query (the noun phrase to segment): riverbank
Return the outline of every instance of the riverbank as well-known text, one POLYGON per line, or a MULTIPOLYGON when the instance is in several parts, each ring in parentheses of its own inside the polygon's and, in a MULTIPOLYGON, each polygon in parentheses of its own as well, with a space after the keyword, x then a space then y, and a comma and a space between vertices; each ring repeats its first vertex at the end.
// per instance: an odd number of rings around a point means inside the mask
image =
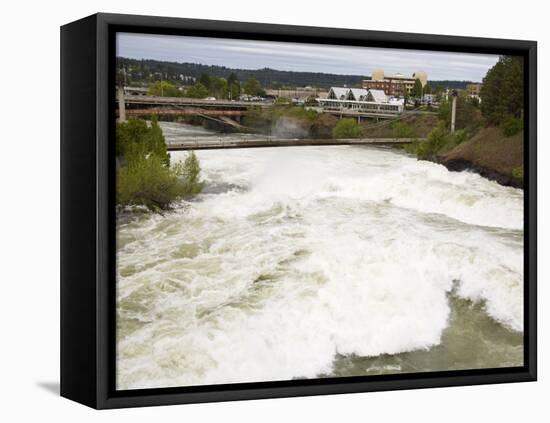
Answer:
MULTIPOLYGON (((478 130, 468 138, 465 131, 457 131, 454 135, 442 130, 440 139, 433 141, 427 149, 419 148, 420 144, 406 147, 406 151, 416 155, 419 159, 427 160, 443 165, 449 170, 458 172, 468 170, 479 174, 504 186, 523 188, 523 131, 511 136, 505 136, 501 128, 495 127, 485 127, 478 130)), ((334 137, 333 131, 339 121, 335 116, 318 114, 294 107, 280 109, 278 115, 266 120, 265 112, 257 111, 263 118, 264 131, 284 137, 304 139, 303 144, 307 146, 307 140, 322 139, 336 143, 343 139, 334 137)), ((362 138, 383 139, 416 138, 427 138, 438 126, 441 122, 437 115, 422 114, 410 116, 400 120, 391 122, 387 121, 376 123, 370 120, 366 120, 356 125, 362 138)), ((254 115, 247 123, 259 127, 259 116, 254 115)), ((209 128, 219 133, 219 129, 209 128)))
POLYGON ((462 143, 445 153, 437 156, 437 162, 446 166, 449 170, 456 171, 471 170, 502 185, 523 188, 523 152, 524 138, 523 131, 510 137, 504 136, 500 128, 490 127, 482 129, 471 139, 462 143))

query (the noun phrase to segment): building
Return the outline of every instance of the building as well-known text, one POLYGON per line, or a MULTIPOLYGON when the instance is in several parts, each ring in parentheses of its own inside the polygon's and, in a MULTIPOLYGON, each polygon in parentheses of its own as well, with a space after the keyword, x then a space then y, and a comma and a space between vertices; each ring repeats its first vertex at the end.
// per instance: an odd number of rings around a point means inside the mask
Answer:
POLYGON ((467 84, 466 87, 466 92, 469 98, 474 99, 475 99, 480 102, 481 100, 480 93, 482 85, 483 84, 476 83, 472 84, 467 84))
POLYGON ((351 115, 390 117, 402 113, 404 107, 403 102, 396 101, 387 97, 384 91, 372 89, 336 87, 331 87, 326 98, 317 98, 317 101, 322 108, 324 112, 351 115))
POLYGON ((409 76, 398 73, 390 75, 385 75, 383 69, 376 69, 372 72, 371 79, 362 80, 362 85, 363 89, 382 90, 387 96, 398 97, 404 97, 410 95, 416 80, 419 79, 423 87, 427 84, 427 76, 426 72, 418 71, 409 76))
POLYGON ((389 101, 385 93, 381 90, 357 88, 335 87, 331 87, 326 98, 326 99, 331 100, 351 101, 358 102, 369 102, 388 103, 389 101))

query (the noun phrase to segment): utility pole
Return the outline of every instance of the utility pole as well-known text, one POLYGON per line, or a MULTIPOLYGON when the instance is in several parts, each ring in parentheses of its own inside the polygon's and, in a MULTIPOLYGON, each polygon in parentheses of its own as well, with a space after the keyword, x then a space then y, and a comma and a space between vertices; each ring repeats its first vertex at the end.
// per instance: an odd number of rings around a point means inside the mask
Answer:
POLYGON ((456 110, 456 104, 458 93, 455 89, 452 92, 452 102, 451 121, 451 130, 450 128, 451 133, 455 133, 456 110))

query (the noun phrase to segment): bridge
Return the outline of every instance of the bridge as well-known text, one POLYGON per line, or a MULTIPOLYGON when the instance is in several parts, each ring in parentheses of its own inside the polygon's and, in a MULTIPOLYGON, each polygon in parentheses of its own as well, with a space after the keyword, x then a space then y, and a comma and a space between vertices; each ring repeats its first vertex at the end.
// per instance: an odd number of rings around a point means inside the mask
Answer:
POLYGON ((238 138, 232 137, 203 137, 189 140, 179 143, 170 143, 166 146, 168 151, 200 150, 228 148, 278 147, 305 146, 355 145, 366 145, 395 146, 417 142, 424 142, 425 138, 370 138, 348 139, 295 139, 268 137, 238 138))
MULTIPOLYGON (((187 106, 205 108, 238 109, 245 109, 252 106, 263 107, 271 107, 274 103, 270 101, 244 101, 220 99, 214 100, 201 99, 178 97, 168 97, 141 95, 128 95, 126 94, 123 96, 124 102, 127 106, 132 106, 136 105, 149 107, 154 106, 171 106, 178 107, 187 106)), ((120 94, 115 101, 119 102, 120 98, 120 94)))

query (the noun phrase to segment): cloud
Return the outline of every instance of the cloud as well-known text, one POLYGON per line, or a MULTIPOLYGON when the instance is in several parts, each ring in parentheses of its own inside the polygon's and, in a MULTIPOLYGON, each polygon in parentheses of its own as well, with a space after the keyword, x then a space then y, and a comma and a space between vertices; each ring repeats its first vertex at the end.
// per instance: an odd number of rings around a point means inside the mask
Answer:
POLYGON ((117 55, 130 58, 180 62, 188 62, 247 69, 271 68, 280 70, 362 75, 368 75, 376 68, 382 68, 387 73, 397 73, 409 74, 421 70, 426 71, 430 80, 441 80, 445 79, 481 81, 485 74, 498 61, 498 56, 494 55, 377 48, 263 41, 145 34, 119 33, 117 37, 117 55))

